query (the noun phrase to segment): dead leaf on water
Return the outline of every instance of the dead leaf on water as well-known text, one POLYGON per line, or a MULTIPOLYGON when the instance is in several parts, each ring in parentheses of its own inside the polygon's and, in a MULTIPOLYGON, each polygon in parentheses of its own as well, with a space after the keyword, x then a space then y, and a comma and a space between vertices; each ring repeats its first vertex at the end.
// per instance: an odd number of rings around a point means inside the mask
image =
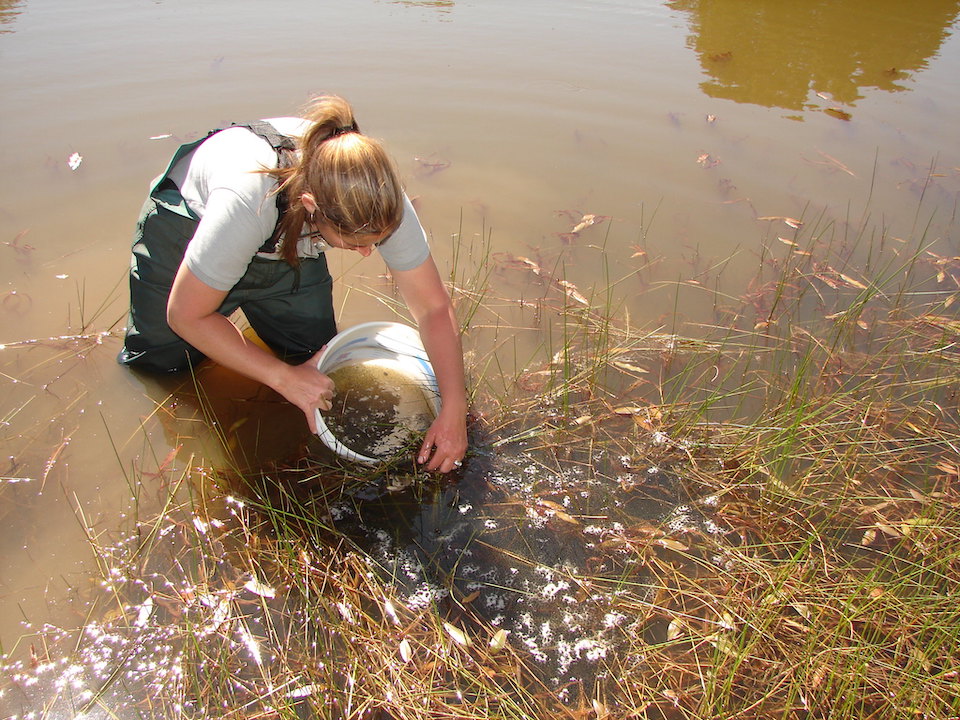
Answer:
POLYGON ((712 168, 720 164, 721 161, 714 157, 708 153, 701 153, 697 159, 697 163, 706 169, 712 168))
POLYGON ((447 622, 443 622, 443 626, 448 635, 459 645, 466 647, 471 644, 469 637, 461 630, 455 626, 447 622))
POLYGON ((803 221, 787 216, 763 216, 755 218, 759 221, 774 221, 778 220, 783 222, 791 228, 798 229, 803 225, 803 221))
POLYGON ((607 219, 607 216, 593 214, 589 213, 590 214, 584 214, 580 220, 573 226, 570 232, 574 233, 578 233, 586 228, 599 223, 607 219))
POLYGON ((688 546, 676 540, 669 538, 660 538, 654 541, 655 543, 660 545, 665 548, 679 552, 685 552, 689 550, 688 546))
POLYGON ((854 279, 847 275, 842 273, 838 273, 840 278, 848 285, 854 288, 864 290, 868 289, 866 285, 854 279))
POLYGON ((598 720, 604 720, 609 717, 609 712, 606 706, 602 702, 597 699, 593 699, 592 702, 593 709, 596 714, 598 720))
POLYGON ((399 644, 399 652, 402 660, 406 663, 410 661, 413 656, 413 652, 410 643, 405 637, 399 644))
POLYGON ((612 361, 611 364, 618 369, 639 374, 648 374, 647 370, 641 367, 622 361, 612 361))
POLYGON ((902 533, 891 526, 881 522, 876 522, 875 527, 888 536, 894 538, 898 538, 902 537, 902 533))
POLYGON ((738 654, 737 648, 728 635, 715 635, 708 639, 715 648, 721 652, 731 657, 736 658, 738 654))
POLYGON ((500 651, 505 647, 508 633, 505 629, 499 629, 489 641, 489 649, 491 653, 496 653, 500 651))
POLYGON ((838 119, 845 121, 850 121, 852 118, 852 114, 848 112, 839 108, 827 108, 824 112, 829 115, 838 119))
POLYGON ((575 285, 565 280, 557 280, 556 282, 567 295, 567 296, 583 305, 588 306, 589 304, 588 300, 579 292, 575 285))

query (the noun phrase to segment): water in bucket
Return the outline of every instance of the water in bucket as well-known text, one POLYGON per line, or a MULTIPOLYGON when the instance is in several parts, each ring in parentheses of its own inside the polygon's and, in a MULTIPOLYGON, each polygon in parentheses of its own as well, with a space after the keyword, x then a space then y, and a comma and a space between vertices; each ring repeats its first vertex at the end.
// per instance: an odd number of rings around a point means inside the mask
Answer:
POLYGON ((318 361, 318 369, 331 377, 337 387, 332 409, 316 414, 318 434, 325 444, 342 457, 370 464, 388 459, 417 441, 439 412, 439 398, 435 376, 416 330, 400 323, 376 322, 356 326, 340 333, 330 342, 318 361))

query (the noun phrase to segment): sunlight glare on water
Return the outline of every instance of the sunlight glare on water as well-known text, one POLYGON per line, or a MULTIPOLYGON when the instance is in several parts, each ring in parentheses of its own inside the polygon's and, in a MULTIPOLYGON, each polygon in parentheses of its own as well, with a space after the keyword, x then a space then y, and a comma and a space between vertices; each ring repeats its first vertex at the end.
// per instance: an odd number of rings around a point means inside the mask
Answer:
MULTIPOLYGON (((443 272, 450 272, 455 237, 458 279, 492 271, 488 315, 466 335, 467 349, 482 358, 498 347, 498 366, 507 377, 556 340, 539 314, 552 276, 570 297, 605 302, 635 326, 659 327, 675 314, 692 322, 712 323, 721 297, 740 297, 770 244, 821 241, 862 259, 875 243, 922 237, 931 253, 960 256, 956 217, 960 186, 957 0, 741 3, 724 0, 514 2, 365 0, 347 3, 157 0, 153 2, 0 0, 0 161, 0 409, 4 465, 0 486, 0 643, 25 674, 0 699, 16 712, 29 671, 23 659, 40 626, 79 627, 87 618, 87 584, 98 575, 89 539, 119 537, 163 505, 166 489, 208 450, 211 431, 200 417, 182 418, 169 386, 131 374, 114 363, 125 319, 129 237, 147 186, 180 143, 228 122, 295 113, 313 92, 336 92, 352 101, 363 130, 387 141, 415 201, 443 272)), ((393 296, 378 258, 332 257, 341 327, 386 316, 382 298, 393 296)), ((297 414, 261 426, 282 438, 254 447, 258 424, 247 420, 250 406, 277 404, 248 388, 228 390, 235 414, 218 429, 243 440, 255 458, 307 433, 297 414)), ((569 670, 602 650, 551 643, 556 630, 529 608, 508 621, 525 642, 552 646, 552 660, 569 670)), ((456 520, 493 530, 504 522, 476 506, 456 520)), ((562 576, 524 576, 527 589, 559 588, 562 576)), ((408 559, 392 538, 365 527, 400 564, 408 559)), ((603 602, 598 602, 589 621, 603 624, 603 602)), ((67 684, 77 673, 68 665, 56 670, 67 684)), ((410 592, 430 587, 428 579, 415 577, 410 592)))

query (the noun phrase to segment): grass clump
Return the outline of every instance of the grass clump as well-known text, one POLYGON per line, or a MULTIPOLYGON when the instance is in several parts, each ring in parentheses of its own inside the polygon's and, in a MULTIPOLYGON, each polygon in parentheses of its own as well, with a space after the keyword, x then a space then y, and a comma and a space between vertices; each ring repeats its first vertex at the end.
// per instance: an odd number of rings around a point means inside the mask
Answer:
POLYGON ((454 273, 456 292, 470 316, 473 347, 495 347, 489 355, 472 354, 477 392, 471 456, 457 477, 431 478, 403 460, 370 472, 313 453, 251 473, 189 465, 165 483, 171 492, 160 516, 142 520, 139 531, 112 544, 90 531, 103 576, 87 623, 59 638, 60 650, 81 668, 74 684, 29 684, 37 668, 15 667, 4 699, 118 716, 384 718, 948 718, 960 714, 960 608, 960 451, 957 323, 950 315, 960 260, 898 243, 874 250, 859 274, 821 228, 764 251, 757 276, 742 295, 722 292, 722 277, 673 284, 674 292, 709 294, 712 319, 639 330, 628 321, 629 300, 610 289, 588 298, 564 278, 561 265, 502 255, 480 274, 454 273), (491 277, 517 271, 530 274, 519 309, 492 294, 491 277))

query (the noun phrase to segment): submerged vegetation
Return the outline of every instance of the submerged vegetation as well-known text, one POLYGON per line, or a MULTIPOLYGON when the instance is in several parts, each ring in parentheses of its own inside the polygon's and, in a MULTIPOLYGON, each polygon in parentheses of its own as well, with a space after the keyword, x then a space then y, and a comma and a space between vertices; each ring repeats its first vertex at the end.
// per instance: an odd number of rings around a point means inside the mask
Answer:
MULTIPOLYGON (((766 217, 772 236, 746 292, 724 291, 722 271, 667 285, 648 283, 648 293, 695 293, 711 317, 693 322, 675 315, 655 330, 631 325, 621 277, 589 293, 567 281, 559 264, 459 247, 451 282, 468 335, 476 390, 472 453, 459 476, 427 477, 402 460, 377 470, 348 466, 315 452, 253 472, 187 458, 159 463, 151 484, 163 489, 164 505, 121 538, 88 530, 101 577, 82 628, 48 628, 10 650, 0 699, 14 716, 152 717, 333 718, 945 718, 960 715, 960 400, 960 323, 951 315, 960 292, 960 258, 934 253, 935 242, 867 236, 866 224, 850 235, 825 222, 766 217), (493 280, 528 273, 524 303, 495 295, 493 280), (525 355, 516 338, 527 334, 541 343, 510 372, 505 357, 525 355)), ((630 279, 654 262, 638 249, 630 279)))

